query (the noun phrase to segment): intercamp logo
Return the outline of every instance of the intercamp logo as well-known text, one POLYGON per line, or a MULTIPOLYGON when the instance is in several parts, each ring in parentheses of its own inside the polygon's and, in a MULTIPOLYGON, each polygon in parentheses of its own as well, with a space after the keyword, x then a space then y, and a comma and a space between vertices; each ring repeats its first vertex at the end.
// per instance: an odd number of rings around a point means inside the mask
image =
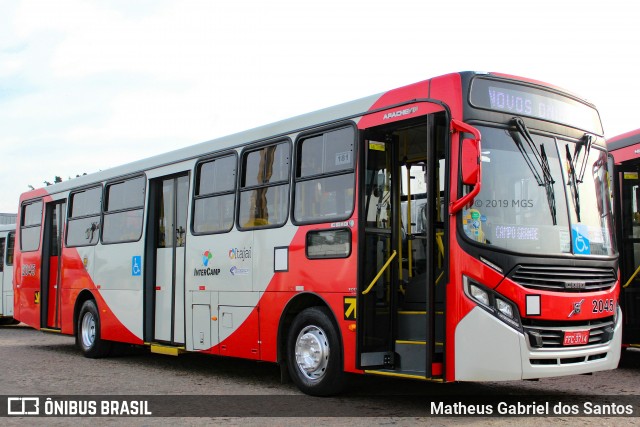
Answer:
POLYGON ((209 262, 213 257, 212 253, 211 252, 207 250, 203 254, 202 260, 205 267, 207 267, 209 262))

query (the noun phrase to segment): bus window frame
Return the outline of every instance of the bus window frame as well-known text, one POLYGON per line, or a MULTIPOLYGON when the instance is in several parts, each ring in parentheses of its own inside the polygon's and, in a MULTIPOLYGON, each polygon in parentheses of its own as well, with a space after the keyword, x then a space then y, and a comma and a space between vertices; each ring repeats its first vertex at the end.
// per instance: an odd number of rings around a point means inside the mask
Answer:
POLYGON ((96 183, 74 189, 70 191, 67 203, 68 205, 64 240, 66 248, 96 246, 101 241, 102 233, 102 228, 104 208, 104 199, 106 195, 105 188, 102 182, 96 183), (80 245, 69 245, 68 241, 69 229, 69 224, 71 220, 76 220, 89 218, 98 216, 100 219, 100 224, 97 231, 99 234, 98 238, 95 243, 92 243, 80 245), (74 217, 70 216, 73 210, 73 196, 80 193, 85 192, 95 188, 100 188, 100 207, 98 212, 93 214, 74 217))
POLYGON ((292 224, 298 226, 336 222, 344 221, 352 217, 356 208, 357 178, 357 169, 358 161, 360 133, 354 121, 348 120, 300 133, 296 138, 293 150, 293 156, 291 173, 292 177, 290 216, 292 224), (349 174, 353 175, 353 196, 351 211, 341 216, 337 216, 319 219, 305 220, 297 220, 295 216, 296 200, 296 186, 300 183, 326 178, 336 177, 349 174), (342 129, 352 127, 354 134, 352 160, 352 168, 329 173, 324 173, 316 174, 300 178, 297 175, 298 162, 301 156, 302 143, 306 140, 318 136, 323 135, 329 132, 342 129))
POLYGON ((305 238, 305 255, 308 260, 314 261, 318 260, 337 259, 345 259, 350 257, 353 252, 353 237, 351 228, 343 227, 338 228, 322 229, 316 229, 310 230, 306 233, 305 238), (313 246, 309 241, 311 235, 317 234, 328 233, 332 232, 336 234, 340 233, 344 233, 348 234, 348 253, 339 255, 337 254, 311 255, 309 252, 309 248, 313 246))
POLYGON ((293 144, 291 138, 287 136, 278 138, 255 144, 249 144, 243 147, 239 155, 239 168, 237 186, 236 190, 237 194, 235 210, 235 222, 236 226, 239 231, 246 231, 279 228, 284 227, 288 222, 290 217, 289 213, 291 205, 292 167, 293 144), (263 188, 269 188, 281 186, 282 185, 288 185, 287 196, 287 201, 288 205, 284 211, 285 215, 282 223, 245 227, 240 224, 241 207, 241 193, 263 188), (260 150, 266 147, 279 145, 280 144, 287 144, 289 157, 289 166, 286 180, 282 180, 271 183, 254 185, 243 187, 242 183, 245 171, 245 156, 252 152, 260 150))
POLYGON ((0 237, 0 273, 4 272, 5 261, 6 249, 9 235, 8 234, 3 237, 0 237))
POLYGON ((190 224, 191 230, 191 234, 195 236, 223 234, 231 232, 236 224, 236 217, 238 212, 240 177, 240 166, 239 161, 240 157, 237 151, 233 149, 219 152, 209 156, 199 159, 196 163, 193 170, 193 189, 191 203, 191 219, 190 224), (232 223, 228 230, 222 230, 210 232, 195 232, 195 209, 196 201, 204 199, 228 195, 233 194, 234 198, 233 204, 234 208, 232 223), (236 177, 233 190, 215 192, 204 194, 198 194, 199 190, 199 179, 201 166, 212 161, 216 161, 228 156, 234 156, 236 164, 236 177))
POLYGON ((6 248, 5 253, 5 266, 13 266, 14 262, 15 244, 15 231, 12 231, 7 234, 6 248), (13 238, 13 250, 11 253, 9 250, 9 243, 13 238))
POLYGON ((44 201, 42 197, 36 198, 24 201, 21 205, 20 212, 20 240, 19 244, 20 248, 20 252, 28 253, 29 252, 36 252, 40 250, 41 243, 42 237, 43 217, 45 205, 44 201), (36 227, 40 228, 39 237, 37 247, 27 250, 23 249, 23 235, 22 230, 29 228, 36 228, 36 227), (37 224, 24 225, 24 219, 26 212, 26 207, 36 203, 41 203, 41 213, 40 222, 37 224))
POLYGON ((140 241, 144 234, 145 222, 145 212, 148 201, 148 180, 145 172, 124 176, 109 180, 104 183, 101 218, 100 235, 100 243, 104 245, 110 245, 136 242, 140 241), (136 239, 124 240, 120 240, 113 242, 105 242, 104 237, 105 217, 109 215, 132 211, 136 210, 142 210, 140 233, 136 239), (109 188, 114 185, 138 178, 142 178, 144 185, 144 192, 142 205, 140 206, 133 207, 111 211, 107 211, 108 205, 108 200, 109 188))

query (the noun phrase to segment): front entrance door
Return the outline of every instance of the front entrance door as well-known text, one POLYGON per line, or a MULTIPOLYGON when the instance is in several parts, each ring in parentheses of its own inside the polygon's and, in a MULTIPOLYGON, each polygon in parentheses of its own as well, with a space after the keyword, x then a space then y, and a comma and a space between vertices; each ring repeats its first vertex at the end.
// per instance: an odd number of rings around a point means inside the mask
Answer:
POLYGON ((628 164, 618 170, 618 181, 621 188, 621 211, 618 217, 621 221, 621 235, 620 250, 622 255, 620 259, 621 283, 627 286, 622 289, 621 300, 624 313, 623 343, 640 344, 640 273, 633 276, 637 269, 640 269, 640 164, 628 164), (634 278, 627 284, 632 277, 634 278))
POLYGON ((185 254, 185 247, 187 231, 187 216, 189 181, 188 175, 177 176, 165 177, 152 181, 152 193, 155 197, 153 201, 155 237, 155 280, 154 341, 166 342, 175 345, 185 344, 185 276, 184 272, 185 254))
POLYGON ((363 366, 393 366, 393 338, 394 318, 390 313, 395 311, 398 286, 398 234, 399 228, 398 177, 398 168, 392 166, 397 162, 397 141, 385 141, 384 137, 372 137, 365 142, 366 156, 365 191, 364 212, 366 216, 363 275, 365 280, 360 290, 362 303, 358 311, 358 318, 364 324, 361 362, 363 366))
MULTIPOLYGON (((5 252, 6 240, 5 236, 0 239, 0 291, 3 293, 0 296, 0 314, 7 315, 5 307, 5 286, 8 292, 8 286, 5 285, 4 276, 5 252)), ((8 283, 12 283, 8 280, 7 281, 8 283)), ((7 273, 7 278, 9 277, 7 273)))
POLYGON ((41 326, 44 328, 59 329, 61 325, 60 321, 61 317, 61 296, 62 274, 62 240, 66 211, 66 201, 57 201, 46 204, 45 224, 42 261, 43 260, 41 283, 41 295, 40 299, 41 309, 41 326))
POLYGON ((444 332, 444 242, 443 201, 444 151, 448 128, 445 113, 440 113, 386 125, 371 127, 363 131, 364 171, 361 175, 360 224, 364 229, 360 261, 357 319, 359 367, 394 372, 416 377, 431 378, 441 375, 444 332))

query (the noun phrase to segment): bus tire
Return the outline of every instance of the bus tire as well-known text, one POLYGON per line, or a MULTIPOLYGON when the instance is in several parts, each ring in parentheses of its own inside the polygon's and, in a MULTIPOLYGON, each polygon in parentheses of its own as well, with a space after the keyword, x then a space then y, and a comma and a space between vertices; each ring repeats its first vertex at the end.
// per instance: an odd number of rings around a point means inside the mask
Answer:
POLYGON ((295 318, 290 328, 287 343, 287 363, 290 376, 299 389, 307 394, 315 396, 326 396, 338 393, 342 389, 345 375, 343 369, 340 341, 329 310, 324 307, 310 307, 299 313, 295 318))
POLYGON ((76 342, 86 358, 99 358, 108 355, 111 349, 111 342, 102 340, 100 336, 100 319, 98 310, 94 300, 88 300, 83 303, 78 317, 76 342))

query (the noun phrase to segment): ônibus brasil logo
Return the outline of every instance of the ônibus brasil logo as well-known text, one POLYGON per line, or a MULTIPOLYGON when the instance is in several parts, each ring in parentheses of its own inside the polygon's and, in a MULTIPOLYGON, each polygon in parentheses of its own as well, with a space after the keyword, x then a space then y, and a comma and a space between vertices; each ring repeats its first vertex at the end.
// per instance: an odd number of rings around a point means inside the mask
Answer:
POLYGON ((209 264, 213 256, 211 252, 207 250, 203 253, 202 258, 202 262, 205 268, 200 269, 196 268, 194 270, 194 276, 218 276, 221 270, 218 268, 209 268, 209 264))

